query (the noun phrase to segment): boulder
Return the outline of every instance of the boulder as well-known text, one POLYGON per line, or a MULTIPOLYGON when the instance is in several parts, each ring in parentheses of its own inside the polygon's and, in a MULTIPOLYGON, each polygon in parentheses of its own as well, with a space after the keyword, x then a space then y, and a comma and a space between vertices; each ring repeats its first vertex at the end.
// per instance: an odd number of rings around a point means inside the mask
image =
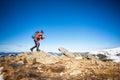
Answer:
POLYGON ((61 47, 57 49, 59 50, 59 51, 63 53, 63 55, 67 56, 65 57, 73 58, 75 56, 72 54, 66 49, 62 47, 61 47))

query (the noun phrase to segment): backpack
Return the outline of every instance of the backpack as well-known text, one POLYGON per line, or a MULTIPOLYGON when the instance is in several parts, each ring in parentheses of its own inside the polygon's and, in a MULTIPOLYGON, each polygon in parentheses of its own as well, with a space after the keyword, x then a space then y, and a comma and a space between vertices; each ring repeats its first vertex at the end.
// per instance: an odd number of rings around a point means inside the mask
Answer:
POLYGON ((32 35, 32 39, 35 39, 36 35, 40 32, 38 31, 37 31, 32 35))

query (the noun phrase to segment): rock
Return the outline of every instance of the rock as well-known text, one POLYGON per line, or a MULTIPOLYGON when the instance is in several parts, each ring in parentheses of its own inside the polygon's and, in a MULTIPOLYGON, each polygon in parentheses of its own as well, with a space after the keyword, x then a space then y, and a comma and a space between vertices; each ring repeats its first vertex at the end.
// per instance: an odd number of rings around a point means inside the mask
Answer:
POLYGON ((57 63, 59 64, 50 64, 48 68, 49 69, 53 72, 63 72, 65 70, 65 66, 64 65, 57 63))
POLYGON ((3 80, 3 75, 0 74, 0 80, 3 80))
POLYGON ((38 66, 38 70, 41 70, 43 68, 39 67, 38 66))
POLYGON ((71 76, 75 76, 82 73, 80 70, 73 70, 70 74, 71 76))
POLYGON ((18 61, 17 64, 24 64, 24 62, 22 61, 18 61))
POLYGON ((98 60, 98 59, 95 55, 89 54, 82 54, 83 59, 92 60, 98 60))
POLYGON ((75 57, 76 60, 78 60, 82 59, 82 57, 75 57))
POLYGON ((3 60, 0 64, 0 66, 2 66, 4 67, 2 71, 3 75, 5 80, 41 80, 98 80, 96 79, 102 80, 106 80, 110 78, 113 79, 119 80, 120 78, 120 64, 118 63, 108 62, 104 62, 100 60, 96 60, 94 59, 94 55, 91 56, 91 55, 84 54, 84 57, 82 53, 82 55, 77 55, 79 54, 74 55, 70 53, 67 50, 63 49, 60 48, 61 51, 65 50, 65 52, 64 52, 66 56, 62 55, 63 56, 52 55, 42 51, 38 52, 28 52, 23 54, 19 54, 19 55, 14 58, 16 58, 15 61, 11 62, 12 58, 11 60, 12 57, 7 58, 3 60))
POLYGON ((3 70, 3 67, 0 67, 0 73, 1 75, 1 71, 3 70))
POLYGON ((116 55, 116 56, 120 56, 120 53, 119 53, 117 54, 116 55))
POLYGON ((72 54, 66 49, 62 47, 61 47, 57 49, 59 50, 59 51, 63 53, 63 55, 67 56, 68 57, 73 58, 75 56, 72 54))
POLYGON ((62 72, 61 71, 60 76, 63 76, 65 74, 62 72))
POLYGON ((20 54, 15 58, 18 58, 18 60, 23 60, 27 57, 26 56, 25 54, 20 54))
POLYGON ((22 66, 24 64, 20 64, 14 63, 10 65, 14 68, 16 68, 22 66))
POLYGON ((8 54, 9 57, 15 57, 17 55, 13 54, 8 54))

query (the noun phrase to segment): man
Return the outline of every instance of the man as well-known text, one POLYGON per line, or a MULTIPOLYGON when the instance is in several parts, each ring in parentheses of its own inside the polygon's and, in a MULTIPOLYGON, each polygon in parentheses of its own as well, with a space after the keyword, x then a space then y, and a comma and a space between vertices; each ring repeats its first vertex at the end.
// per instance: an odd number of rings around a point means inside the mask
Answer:
POLYGON ((35 42, 35 46, 34 46, 31 48, 30 49, 32 52, 35 47, 36 49, 36 51, 40 51, 39 48, 40 44, 39 41, 45 39, 45 37, 43 37, 44 32, 41 30, 41 32, 40 32, 35 35, 34 42, 35 42))

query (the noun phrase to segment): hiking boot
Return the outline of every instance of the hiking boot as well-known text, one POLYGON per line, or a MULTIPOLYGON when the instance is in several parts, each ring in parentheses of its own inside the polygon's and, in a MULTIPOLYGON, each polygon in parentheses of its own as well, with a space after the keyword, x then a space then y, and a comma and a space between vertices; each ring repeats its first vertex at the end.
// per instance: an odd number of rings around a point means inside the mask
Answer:
POLYGON ((40 49, 35 50, 38 51, 40 51, 40 49))
POLYGON ((31 52, 33 52, 33 50, 34 49, 30 48, 31 52))

